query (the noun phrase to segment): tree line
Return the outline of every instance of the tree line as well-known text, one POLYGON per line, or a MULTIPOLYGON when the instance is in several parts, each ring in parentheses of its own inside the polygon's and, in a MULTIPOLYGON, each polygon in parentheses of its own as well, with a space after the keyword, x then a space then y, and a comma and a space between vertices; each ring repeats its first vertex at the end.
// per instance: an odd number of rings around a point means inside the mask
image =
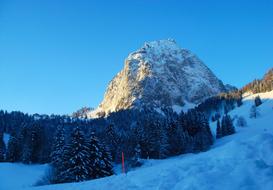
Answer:
POLYGON ((186 113, 178 114, 167 108, 162 108, 163 114, 148 108, 141 110, 125 110, 110 114, 107 118, 91 119, 78 119, 65 116, 50 115, 52 116, 34 114, 30 115, 19 112, 9 112, 0 111, 0 161, 17 162, 22 162, 26 164, 45 163, 51 163, 52 168, 52 183, 79 181, 112 175, 112 163, 121 163, 121 153, 123 152, 126 158, 126 167, 129 168, 141 165, 141 159, 161 159, 185 153, 205 151, 212 145, 213 140, 208 121, 204 114, 194 109, 186 113), (3 133, 10 134, 9 142, 7 148, 3 142, 3 133), (57 176, 66 176, 61 178, 57 176))

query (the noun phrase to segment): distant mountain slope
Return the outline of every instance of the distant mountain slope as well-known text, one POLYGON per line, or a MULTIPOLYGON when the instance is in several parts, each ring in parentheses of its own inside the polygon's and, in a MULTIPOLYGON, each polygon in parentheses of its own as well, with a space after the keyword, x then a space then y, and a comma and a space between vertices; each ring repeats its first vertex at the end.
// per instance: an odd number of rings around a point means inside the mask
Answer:
POLYGON ((246 94, 261 93, 268 92, 273 90, 273 69, 268 70, 262 79, 257 79, 249 83, 240 89, 235 90, 235 89, 232 90, 226 85, 227 92, 219 94, 215 96, 207 98, 207 99, 200 103, 197 107, 198 110, 205 113, 208 117, 214 116, 214 113, 216 117, 210 119, 214 119, 219 116, 219 114, 230 111, 241 104, 242 95, 248 93, 246 94))
POLYGON ((199 58, 188 50, 179 47, 174 40, 161 40, 147 43, 143 47, 129 55, 125 62, 124 68, 118 73, 110 83, 108 87, 103 100, 96 110, 90 112, 89 117, 97 117, 107 115, 111 112, 132 108, 140 108, 143 106, 147 106, 157 108, 168 106, 172 107, 175 106, 182 106, 188 103, 199 103, 206 98, 226 91, 225 86, 199 58))
POLYGON ((273 68, 271 68, 264 76, 262 79, 257 79, 250 83, 244 86, 241 90, 244 94, 244 92, 249 92, 256 93, 265 92, 273 90, 273 68))

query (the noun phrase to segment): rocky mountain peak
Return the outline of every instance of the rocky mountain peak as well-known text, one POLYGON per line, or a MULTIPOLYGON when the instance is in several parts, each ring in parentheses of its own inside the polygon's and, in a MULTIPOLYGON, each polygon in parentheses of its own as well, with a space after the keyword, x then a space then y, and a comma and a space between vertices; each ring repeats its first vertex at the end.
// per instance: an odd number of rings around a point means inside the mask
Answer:
POLYGON ((224 85, 200 59, 188 50, 179 47, 175 40, 170 39, 166 40, 161 40, 145 43, 141 48, 130 54, 125 61, 124 67, 114 78, 110 83, 108 87, 103 100, 97 109, 89 113, 89 117, 100 117, 119 110, 135 108, 140 109, 144 106, 152 107, 156 109, 162 107, 169 107, 182 109, 184 106, 197 104, 207 97, 215 95, 226 90, 224 85))

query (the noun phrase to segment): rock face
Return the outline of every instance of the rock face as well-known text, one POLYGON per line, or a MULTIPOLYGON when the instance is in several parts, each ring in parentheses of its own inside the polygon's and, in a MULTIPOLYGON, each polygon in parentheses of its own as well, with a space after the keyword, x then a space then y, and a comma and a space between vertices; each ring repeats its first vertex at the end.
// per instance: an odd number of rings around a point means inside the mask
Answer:
POLYGON ((179 106, 181 107, 186 104, 195 104, 199 103, 206 98, 217 94, 226 91, 225 86, 199 58, 188 50, 180 48, 175 41, 170 39, 168 40, 162 40, 146 43, 143 47, 129 55, 125 62, 124 68, 118 73, 110 83, 108 87, 103 100, 97 109, 89 113, 89 117, 100 117, 119 110, 134 108, 140 108, 143 106, 150 106, 154 108, 179 106))

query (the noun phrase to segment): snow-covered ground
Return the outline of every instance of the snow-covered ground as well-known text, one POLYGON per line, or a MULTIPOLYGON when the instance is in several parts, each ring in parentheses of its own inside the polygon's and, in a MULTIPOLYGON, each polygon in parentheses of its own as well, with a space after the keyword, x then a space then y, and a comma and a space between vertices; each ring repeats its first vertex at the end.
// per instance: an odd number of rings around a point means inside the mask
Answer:
MULTIPOLYGON (((253 99, 258 95, 249 95, 244 98, 243 105, 230 113, 232 117, 243 116, 247 122, 247 126, 243 128, 236 128, 237 132, 236 134, 222 138, 216 141, 211 150, 203 153, 195 154, 187 154, 163 160, 150 160, 146 161, 144 166, 126 174, 121 174, 96 180, 89 181, 81 183, 75 183, 34 187, 27 187, 38 179, 45 167, 43 166, 27 166, 15 164, 0 164, 0 190, 20 190, 20 187, 30 190, 122 190, 140 190, 144 189, 151 190, 183 190, 219 190, 217 189, 225 190, 236 189, 245 190, 273 190, 273 91, 270 92, 258 94, 262 97, 263 104, 259 106, 260 113, 260 117, 253 119, 249 119, 249 112, 250 108, 253 104, 253 99)), ((215 131, 215 123, 210 127, 215 131)))
POLYGON ((7 147, 10 136, 9 134, 5 133, 4 134, 3 139, 6 147, 7 147))
POLYGON ((31 187, 33 185, 43 176, 45 171, 47 167, 47 165, 27 165, 16 163, 17 164, 11 163, 0 163, 0 190, 19 190, 23 188, 31 187))

